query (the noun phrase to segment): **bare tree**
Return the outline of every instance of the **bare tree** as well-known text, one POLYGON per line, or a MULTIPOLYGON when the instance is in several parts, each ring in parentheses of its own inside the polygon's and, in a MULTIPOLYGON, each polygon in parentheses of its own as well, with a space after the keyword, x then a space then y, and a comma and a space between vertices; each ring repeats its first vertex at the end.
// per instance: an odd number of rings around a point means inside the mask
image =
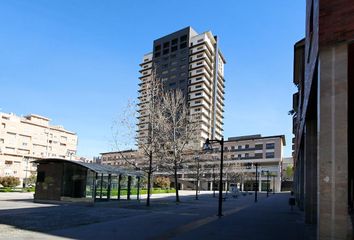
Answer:
POLYGON ((198 130, 199 125, 195 117, 190 115, 185 98, 181 90, 177 89, 178 90, 165 91, 162 96, 159 109, 160 113, 156 115, 158 118, 159 141, 160 149, 162 149, 165 157, 165 163, 162 167, 173 172, 176 191, 176 202, 180 202, 178 188, 178 170, 182 168, 185 159, 183 156, 187 148, 192 149, 194 144, 193 140, 198 130))
POLYGON ((144 171, 147 175, 148 180, 147 187, 147 198, 146 205, 150 207, 150 195, 152 174, 157 170, 158 162, 162 160, 162 156, 160 153, 159 142, 160 138, 158 132, 159 117, 157 116, 160 112, 159 110, 162 91, 162 86, 160 81, 156 76, 156 72, 153 68, 150 78, 142 83, 141 95, 139 105, 134 102, 129 102, 127 107, 119 121, 115 123, 112 130, 115 148, 118 150, 122 158, 130 165, 137 169, 144 171), (129 159, 120 151, 122 145, 125 147, 131 145, 133 139, 134 145, 138 145, 139 151, 138 157, 140 161, 141 166, 137 167, 138 161, 129 159), (136 137, 137 125, 140 131, 138 136, 136 137), (135 121, 140 117, 140 122, 135 121))
POLYGON ((240 163, 230 162, 225 164, 225 168, 227 173, 228 173, 228 178, 230 182, 230 183, 237 184, 239 183, 240 185, 240 190, 243 190, 243 184, 248 174, 247 173, 245 170, 245 166, 244 166, 240 163))
POLYGON ((202 151, 198 151, 194 153, 194 159, 192 163, 192 170, 194 170, 195 174, 195 179, 196 195, 195 199, 198 200, 199 198, 198 194, 201 189, 202 191, 202 186, 200 186, 201 182, 204 180, 209 180, 213 178, 212 172, 213 166, 215 170, 215 166, 214 163, 211 164, 210 154, 206 153, 202 151))

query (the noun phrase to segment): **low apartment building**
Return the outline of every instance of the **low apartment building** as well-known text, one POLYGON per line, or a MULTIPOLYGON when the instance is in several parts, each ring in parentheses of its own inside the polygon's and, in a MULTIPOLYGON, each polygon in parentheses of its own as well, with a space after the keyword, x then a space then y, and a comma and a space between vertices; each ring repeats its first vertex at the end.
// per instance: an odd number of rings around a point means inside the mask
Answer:
MULTIPOLYGON (((234 137, 228 138, 224 143, 224 160, 223 169, 224 189, 229 189, 230 184, 236 185, 242 190, 254 190, 257 185, 260 191, 266 191, 268 184, 268 190, 273 189, 278 193, 281 189, 281 177, 283 154, 283 148, 285 145, 285 139, 284 135, 280 135, 263 137, 260 135, 249 135, 251 136, 234 137), (255 184, 256 168, 256 163, 258 172, 258 185, 255 184)), ((185 159, 178 172, 179 184, 179 189, 194 189, 198 175, 198 183, 201 190, 209 190, 218 189, 218 180, 220 168, 220 146, 216 143, 211 153, 206 153, 201 150, 197 152, 193 151, 186 151, 183 156, 185 159)), ((134 167, 143 168, 147 168, 147 162, 137 150, 122 151, 102 153, 102 164, 114 165, 129 168, 134 167)), ((154 175, 160 175, 171 176, 173 173, 164 170, 163 164, 160 164, 159 171, 155 172, 154 175)), ((171 178, 172 183, 175 180, 171 178)))
POLYGON ((14 176, 19 178, 22 183, 24 179, 29 177, 31 174, 36 172, 36 165, 32 161, 44 158, 52 157, 68 159, 74 159, 77 151, 77 135, 73 132, 66 130, 61 126, 54 126, 50 125, 50 119, 45 117, 33 114, 22 117, 13 114, 1 113, 0 111, 0 176, 14 176))
MULTIPOLYGON (((269 189, 274 189, 278 193, 281 189, 281 165, 283 157, 283 148, 285 145, 285 136, 283 135, 269 136, 263 137, 259 134, 257 135, 253 135, 237 137, 231 137, 224 143, 224 163, 226 166, 226 174, 228 167, 232 169, 236 167, 236 171, 240 171, 244 173, 245 180, 251 182, 255 181, 256 171, 256 165, 257 163, 258 177, 259 181, 258 186, 259 191, 266 191, 267 181, 269 185, 269 189)), ((243 189, 245 186, 241 186, 243 189)))
POLYGON ((130 149, 132 150, 118 151, 100 153, 101 155, 100 163, 104 165, 108 165, 119 166, 128 168, 133 165, 137 163, 137 161, 141 161, 142 157, 139 154, 137 150, 134 150, 130 149), (133 164, 128 164, 131 162, 133 164))
MULTIPOLYGON (((238 186, 240 190, 254 190, 257 186, 259 191, 266 191, 268 185, 268 190, 274 190, 277 192, 281 191, 281 167, 283 156, 283 148, 285 145, 285 135, 280 135, 263 137, 259 134, 254 135, 235 137, 231 137, 224 141, 223 177, 224 181, 223 189, 229 189, 230 185, 238 186), (256 168, 258 182, 256 185, 256 168)), ((188 186, 192 186, 191 184, 196 181, 196 166, 199 165, 199 185, 201 190, 209 190, 218 189, 218 183, 217 179, 219 178, 221 149, 219 144, 213 144, 213 153, 207 153, 201 152, 198 154, 194 153, 190 155, 190 160, 186 162, 186 167, 184 167, 180 174, 181 182, 188 186)))
POLYGON ((291 181, 293 181, 293 172, 294 168, 293 159, 292 157, 284 157, 282 163, 282 180, 291 181))

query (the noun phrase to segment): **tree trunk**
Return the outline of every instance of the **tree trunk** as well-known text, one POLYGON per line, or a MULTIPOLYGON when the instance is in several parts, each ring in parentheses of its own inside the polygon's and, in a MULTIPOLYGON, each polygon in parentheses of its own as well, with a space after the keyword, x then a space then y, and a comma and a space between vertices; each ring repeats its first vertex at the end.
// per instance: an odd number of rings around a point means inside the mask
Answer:
POLYGON ((150 195, 151 183, 152 167, 152 151, 150 151, 149 156, 149 165, 148 176, 147 197, 146 206, 150 206, 150 195))
POLYGON ((176 197, 176 201, 177 203, 180 202, 178 188, 178 180, 177 171, 177 167, 175 164, 174 175, 175 181, 176 197))

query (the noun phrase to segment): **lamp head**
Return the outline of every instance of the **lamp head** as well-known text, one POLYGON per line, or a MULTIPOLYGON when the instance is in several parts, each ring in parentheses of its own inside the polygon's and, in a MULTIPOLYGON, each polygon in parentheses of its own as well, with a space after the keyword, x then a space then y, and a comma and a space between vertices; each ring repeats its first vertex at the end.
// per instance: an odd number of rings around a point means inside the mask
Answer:
POLYGON ((203 145, 203 150, 206 151, 211 151, 212 150, 212 146, 210 142, 209 138, 207 138, 205 143, 203 145))

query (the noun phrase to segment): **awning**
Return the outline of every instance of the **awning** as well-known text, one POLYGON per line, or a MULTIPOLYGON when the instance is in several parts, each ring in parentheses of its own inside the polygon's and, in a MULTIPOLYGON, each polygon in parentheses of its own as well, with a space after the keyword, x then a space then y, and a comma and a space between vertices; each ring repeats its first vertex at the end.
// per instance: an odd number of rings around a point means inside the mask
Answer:
POLYGON ((58 158, 45 158, 47 159, 42 159, 34 161, 33 162, 38 164, 49 163, 59 162, 64 163, 70 163, 82 166, 93 171, 94 172, 101 174, 121 175, 132 176, 141 176, 145 175, 142 172, 138 171, 133 171, 129 170, 121 169, 117 167, 109 165, 105 165, 94 163, 87 163, 83 162, 64 159, 58 158))

